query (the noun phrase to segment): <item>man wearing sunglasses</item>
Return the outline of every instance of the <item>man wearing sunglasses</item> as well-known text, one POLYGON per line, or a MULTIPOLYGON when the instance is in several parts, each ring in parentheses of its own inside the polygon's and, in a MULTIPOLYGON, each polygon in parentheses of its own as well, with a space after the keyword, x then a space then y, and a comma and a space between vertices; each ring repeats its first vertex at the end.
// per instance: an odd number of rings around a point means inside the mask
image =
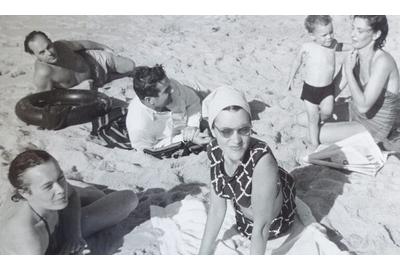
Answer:
POLYGON ((140 150, 147 148, 157 148, 167 146, 173 143, 181 141, 187 141, 200 142, 203 137, 209 136, 199 132, 199 128, 201 115, 201 101, 199 96, 194 89, 167 77, 162 65, 157 65, 153 67, 142 66, 136 68, 133 84, 136 95, 129 105, 126 123, 130 141, 133 148, 140 150))

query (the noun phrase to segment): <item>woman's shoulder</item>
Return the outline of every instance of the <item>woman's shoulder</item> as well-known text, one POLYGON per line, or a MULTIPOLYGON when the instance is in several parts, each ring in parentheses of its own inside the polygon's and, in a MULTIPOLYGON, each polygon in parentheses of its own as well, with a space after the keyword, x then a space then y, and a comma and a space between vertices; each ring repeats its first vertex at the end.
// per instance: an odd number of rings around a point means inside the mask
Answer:
POLYGON ((18 234, 22 231, 31 231, 34 227, 34 218, 32 213, 30 210, 29 206, 26 202, 20 201, 21 202, 16 202, 8 208, 6 214, 4 211, 2 214, 2 218, 0 218, 3 234, 4 232, 8 235, 18 234))
POLYGON ((388 52, 384 50, 380 49, 378 50, 377 50, 372 60, 372 66, 381 68, 384 67, 391 69, 395 68, 396 67, 396 63, 392 55, 388 52))
POLYGON ((249 146, 251 151, 266 152, 271 152, 271 150, 266 142, 256 138, 252 137, 251 136, 250 146, 249 146))

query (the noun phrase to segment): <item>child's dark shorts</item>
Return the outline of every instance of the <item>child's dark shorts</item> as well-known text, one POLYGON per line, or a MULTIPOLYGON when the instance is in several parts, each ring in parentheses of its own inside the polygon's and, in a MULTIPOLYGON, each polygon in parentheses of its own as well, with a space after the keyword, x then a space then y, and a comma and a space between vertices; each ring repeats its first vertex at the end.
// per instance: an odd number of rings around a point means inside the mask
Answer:
POLYGON ((331 95, 333 96, 334 94, 335 87, 333 81, 330 85, 322 87, 315 87, 310 85, 305 82, 304 81, 301 97, 302 100, 306 100, 313 104, 318 105, 320 104, 322 100, 331 95))

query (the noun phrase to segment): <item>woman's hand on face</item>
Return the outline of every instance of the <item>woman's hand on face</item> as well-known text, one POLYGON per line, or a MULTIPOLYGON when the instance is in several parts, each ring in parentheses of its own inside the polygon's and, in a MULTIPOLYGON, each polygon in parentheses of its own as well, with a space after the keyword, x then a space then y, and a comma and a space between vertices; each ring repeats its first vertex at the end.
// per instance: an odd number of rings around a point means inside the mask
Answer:
POLYGON ((345 63, 345 67, 346 73, 352 73, 355 66, 358 60, 358 50, 352 49, 354 50, 350 51, 346 58, 345 63))

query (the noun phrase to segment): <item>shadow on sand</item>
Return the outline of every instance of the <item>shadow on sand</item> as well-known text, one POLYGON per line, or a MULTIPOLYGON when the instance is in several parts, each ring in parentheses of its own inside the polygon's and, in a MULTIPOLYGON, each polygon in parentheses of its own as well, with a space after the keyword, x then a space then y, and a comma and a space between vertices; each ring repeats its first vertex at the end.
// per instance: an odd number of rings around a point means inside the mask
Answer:
POLYGON ((325 227, 329 239, 337 245, 339 249, 349 251, 349 249, 341 242, 342 236, 331 228, 330 228, 323 224, 323 220, 329 213, 333 207, 337 198, 343 194, 343 188, 346 183, 349 184, 350 182, 348 179, 350 173, 342 170, 338 170, 316 165, 311 165, 294 169, 291 173, 294 177, 296 181, 296 196, 304 202, 311 210, 313 215, 318 223, 325 227))

